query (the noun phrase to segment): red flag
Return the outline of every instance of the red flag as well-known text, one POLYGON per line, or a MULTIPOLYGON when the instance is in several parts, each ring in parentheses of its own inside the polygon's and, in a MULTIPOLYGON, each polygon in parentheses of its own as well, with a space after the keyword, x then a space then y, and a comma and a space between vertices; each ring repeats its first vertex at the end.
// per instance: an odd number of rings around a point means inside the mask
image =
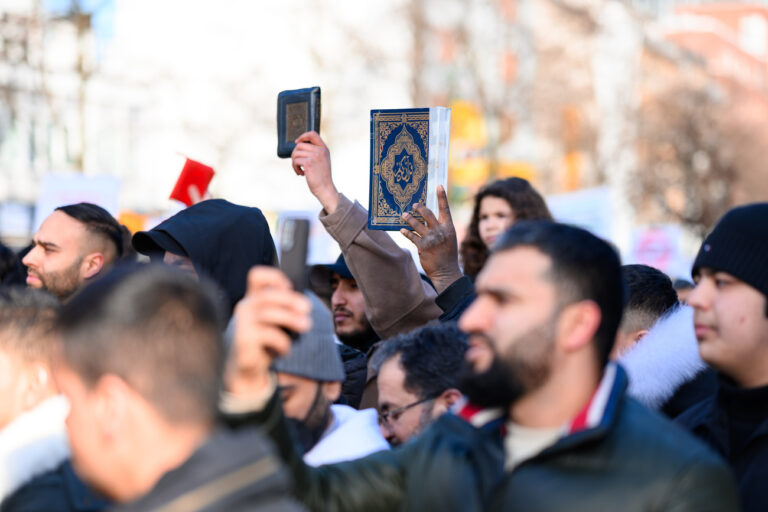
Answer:
POLYGON ((175 199, 182 202, 188 206, 192 206, 193 202, 189 194, 189 186, 194 185, 197 189, 201 198, 204 195, 215 173, 212 168, 201 163, 187 158, 184 166, 170 196, 171 199, 175 199))

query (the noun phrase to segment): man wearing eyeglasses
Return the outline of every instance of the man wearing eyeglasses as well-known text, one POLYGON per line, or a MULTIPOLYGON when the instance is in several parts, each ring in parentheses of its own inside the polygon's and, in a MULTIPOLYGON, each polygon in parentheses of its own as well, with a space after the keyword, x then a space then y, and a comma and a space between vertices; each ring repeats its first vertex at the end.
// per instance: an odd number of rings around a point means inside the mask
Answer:
POLYGON ((458 388, 458 379, 467 347, 466 336, 452 322, 428 326, 404 335, 385 341, 374 355, 372 366, 378 373, 377 385, 378 389, 379 423, 383 435, 392 446, 400 445, 423 430, 435 420, 450 409, 462 396, 458 388))

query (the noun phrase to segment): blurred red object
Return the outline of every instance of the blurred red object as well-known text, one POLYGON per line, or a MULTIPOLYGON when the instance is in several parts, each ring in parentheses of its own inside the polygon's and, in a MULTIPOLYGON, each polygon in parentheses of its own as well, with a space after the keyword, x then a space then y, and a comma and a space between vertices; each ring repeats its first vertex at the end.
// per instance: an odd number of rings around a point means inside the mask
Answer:
POLYGON ((199 193, 199 197, 203 197, 215 173, 212 168, 201 163, 187 158, 184 166, 169 198, 180 201, 188 206, 192 206, 195 202, 189 192, 190 186, 194 186, 199 193))

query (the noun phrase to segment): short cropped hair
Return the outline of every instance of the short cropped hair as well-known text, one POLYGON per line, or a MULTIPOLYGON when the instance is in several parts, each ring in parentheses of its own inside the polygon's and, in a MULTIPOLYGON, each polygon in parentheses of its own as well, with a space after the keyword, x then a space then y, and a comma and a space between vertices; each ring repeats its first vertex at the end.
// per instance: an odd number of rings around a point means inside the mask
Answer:
POLYGON ((59 302, 54 296, 45 291, 17 286, 0 288, 0 349, 13 353, 23 360, 28 362, 43 361, 47 362, 51 356, 54 344, 50 335, 59 302))
POLYGON ((601 366, 607 363, 621 320, 626 297, 621 271, 620 257, 609 243, 578 227, 547 221, 522 221, 515 224, 498 240, 494 253, 498 253, 518 247, 533 247, 551 259, 549 278, 557 290, 560 304, 565 305, 583 300, 595 301, 601 312, 601 321, 594 337, 596 350, 601 366))
POLYGON ((124 251, 124 245, 123 230, 121 226, 113 216, 105 209, 95 204, 82 202, 75 204, 58 207, 55 211, 61 211, 71 217, 81 222, 90 233, 100 237, 105 241, 111 244, 115 250, 115 261, 119 260, 122 256, 124 251))
POLYGON ((460 373, 467 348, 467 334, 460 331, 455 324, 450 322, 426 326, 411 332, 386 340, 374 354, 371 365, 378 370, 386 361, 398 356, 405 375, 405 389, 422 399, 438 397, 446 389, 457 388, 460 373))
POLYGON ((626 331, 633 331, 639 329, 648 329, 661 317, 668 312, 678 304, 677 294, 669 277, 661 271, 649 266, 640 264, 623 265, 622 272, 628 292, 628 297, 622 329, 626 331))
POLYGON ((212 285, 164 265, 131 265, 125 264, 87 286, 61 308, 57 324, 62 342, 63 361, 90 387, 106 374, 118 375, 171 423, 191 423, 210 422, 215 418, 223 364, 222 325, 222 306, 212 285))

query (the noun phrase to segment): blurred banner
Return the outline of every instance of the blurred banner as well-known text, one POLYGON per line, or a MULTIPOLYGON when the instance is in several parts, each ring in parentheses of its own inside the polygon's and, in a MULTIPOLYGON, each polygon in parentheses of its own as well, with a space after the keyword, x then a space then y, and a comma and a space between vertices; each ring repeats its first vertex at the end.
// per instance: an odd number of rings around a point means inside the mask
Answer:
POLYGON ((86 176, 78 174, 47 174, 41 179, 38 197, 35 210, 34 225, 34 232, 38 229, 47 216, 51 214, 57 207, 82 202, 87 202, 99 205, 104 208, 117 218, 119 212, 118 207, 121 182, 119 178, 112 176, 86 176))

